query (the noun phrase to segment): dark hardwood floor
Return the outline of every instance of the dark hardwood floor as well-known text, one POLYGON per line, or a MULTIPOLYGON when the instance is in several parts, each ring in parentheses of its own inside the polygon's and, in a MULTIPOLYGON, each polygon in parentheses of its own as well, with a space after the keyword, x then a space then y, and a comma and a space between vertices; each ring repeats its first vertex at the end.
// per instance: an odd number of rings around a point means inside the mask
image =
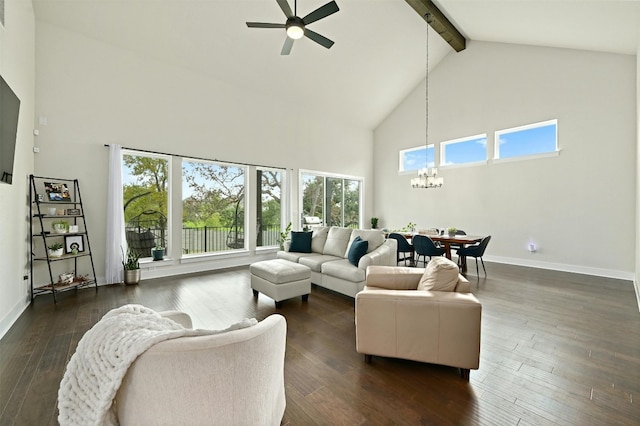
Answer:
POLYGON ((286 301, 277 311, 273 301, 262 294, 256 302, 249 286, 248 267, 179 277, 145 280, 138 286, 107 286, 62 294, 55 306, 50 296, 39 296, 0 341, 0 425, 57 425, 56 395, 65 365, 83 334, 111 308, 137 302, 156 310, 178 309, 190 313, 197 328, 222 328, 247 316, 262 319, 276 311, 287 317, 288 330, 285 372, 287 407, 283 421, 284 425, 337 424, 524 425, 640 425, 640 314, 631 282, 498 264, 487 264, 488 278, 477 279, 473 270, 469 275, 474 292, 483 305, 481 356, 480 370, 472 370, 469 383, 462 380, 455 368, 375 357, 369 365, 355 351, 354 300, 314 286, 307 304, 298 298, 286 301))

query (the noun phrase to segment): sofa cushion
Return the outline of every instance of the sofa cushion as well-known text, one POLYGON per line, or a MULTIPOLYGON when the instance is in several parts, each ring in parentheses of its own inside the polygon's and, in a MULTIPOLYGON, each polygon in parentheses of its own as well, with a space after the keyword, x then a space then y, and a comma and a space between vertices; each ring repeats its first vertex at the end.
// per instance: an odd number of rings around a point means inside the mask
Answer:
POLYGON ((282 251, 278 251, 278 252, 276 256, 278 259, 282 259, 290 261, 296 263, 298 263, 300 258, 305 256, 309 256, 313 254, 311 253, 304 253, 294 252, 282 251))
POLYGON ((314 227, 312 234, 311 246, 312 252, 322 254, 327 238, 328 233, 329 231, 329 227, 314 227))
POLYGON ((337 256, 343 258, 347 258, 347 246, 350 240, 352 229, 348 228, 335 227, 331 227, 328 232, 327 239, 323 250, 323 254, 337 256))
POLYGON ((327 262, 322 265, 322 274, 338 278, 357 283, 364 282, 365 280, 365 270, 354 266, 346 259, 342 259, 337 261, 327 262))
POLYGON ((291 244, 288 251, 292 252, 311 253, 311 246, 312 232, 303 232, 291 231, 291 244))
POLYGON ((321 267, 324 263, 339 260, 342 258, 338 257, 329 255, 325 255, 314 253, 310 254, 299 258, 298 262, 302 265, 308 266, 312 271, 317 272, 321 272, 321 267))
POLYGON ((358 235, 352 242, 349 249, 348 258, 349 262, 354 266, 358 266, 358 262, 360 261, 360 258, 366 254, 369 245, 368 241, 362 240, 358 235))
POLYGON ((348 257, 349 250, 351 245, 356 238, 359 237, 363 240, 368 242, 368 246, 367 253, 369 253, 381 246, 385 240, 383 232, 380 230, 369 230, 357 229, 352 231, 346 253, 344 257, 348 257))
POLYGON ((454 291, 458 281, 459 269, 455 263, 444 257, 434 257, 427 265, 426 269, 418 285, 417 290, 442 291, 454 291))

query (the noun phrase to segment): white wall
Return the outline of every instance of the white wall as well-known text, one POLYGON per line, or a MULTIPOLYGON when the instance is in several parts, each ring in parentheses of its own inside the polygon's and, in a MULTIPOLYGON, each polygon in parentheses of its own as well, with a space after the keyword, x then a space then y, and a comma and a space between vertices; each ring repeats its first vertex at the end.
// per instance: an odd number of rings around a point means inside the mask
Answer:
POLYGON ((28 217, 28 183, 27 176, 33 172, 33 152, 34 78, 35 69, 34 62, 34 16, 31 1, 5 0, 5 27, 0 29, 0 73, 21 101, 18 126, 13 179, 13 185, 0 184, 0 207, 2 214, 0 225, 0 337, 4 334, 27 305, 29 300, 28 281, 22 277, 29 272, 28 255, 28 221, 24 218, 28 217))
MULTIPOLYGON (((170 65, 131 51, 121 49, 39 21, 36 30, 37 84, 36 117, 46 117, 47 125, 38 125, 40 133, 36 142, 40 150, 35 162, 36 173, 48 176, 79 179, 98 277, 104 277, 105 192, 107 178, 108 150, 104 143, 118 143, 126 147, 229 161, 260 164, 294 169, 292 175, 296 180, 299 168, 365 177, 369 182, 372 178, 372 150, 373 132, 299 110, 276 99, 269 99, 204 75, 170 65)), ((143 278, 250 263, 252 259, 244 255, 227 257, 217 262, 191 263, 143 271, 143 278)), ((373 204, 372 189, 366 191, 365 217, 370 216, 373 204)), ((297 197, 293 197, 292 211, 298 212, 297 197)))
POLYGON ((446 182, 442 189, 410 189, 410 176, 398 174, 398 150, 424 144, 425 112, 424 81, 375 131, 375 215, 381 218, 381 227, 400 228, 412 220, 419 228, 455 226, 471 234, 490 234, 494 236, 485 255, 488 260, 632 279, 635 267, 636 145, 636 59, 632 56, 494 43, 471 42, 463 52, 449 54, 430 74, 429 142, 437 142, 487 132, 490 146, 496 130, 557 118, 561 153, 557 157, 505 163, 489 163, 483 166, 439 170, 446 182), (528 242, 535 242, 540 250, 533 255, 527 251, 528 242))

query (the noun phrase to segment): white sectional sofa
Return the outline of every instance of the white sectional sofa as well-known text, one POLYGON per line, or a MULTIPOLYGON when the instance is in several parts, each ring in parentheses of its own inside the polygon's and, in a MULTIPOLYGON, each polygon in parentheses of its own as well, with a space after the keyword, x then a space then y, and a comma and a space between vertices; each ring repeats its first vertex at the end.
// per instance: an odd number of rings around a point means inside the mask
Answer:
POLYGON ((366 268, 371 265, 396 266, 396 260, 397 242, 392 239, 385 239, 383 233, 379 230, 366 230, 337 227, 315 227, 312 232, 310 252, 289 252, 290 242, 285 243, 285 251, 278 251, 277 258, 286 260, 308 266, 311 270, 311 282, 315 284, 346 295, 353 297, 364 288, 366 280, 366 268), (351 245, 357 237, 368 242, 367 252, 359 260, 357 266, 351 264, 348 258, 351 245))

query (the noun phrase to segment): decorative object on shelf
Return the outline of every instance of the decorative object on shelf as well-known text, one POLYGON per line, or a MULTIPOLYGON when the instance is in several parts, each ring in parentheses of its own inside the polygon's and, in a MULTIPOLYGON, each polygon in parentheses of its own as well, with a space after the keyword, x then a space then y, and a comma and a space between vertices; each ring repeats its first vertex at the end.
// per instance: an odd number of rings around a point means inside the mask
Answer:
POLYGON ((50 207, 52 208, 47 208, 47 214, 51 216, 52 216, 56 215, 56 208, 54 207, 50 207))
POLYGON ((60 183, 44 182, 45 190, 48 196, 50 201, 69 201, 71 200, 69 191, 67 185, 64 183, 60 183))
MULTIPOLYGON (((428 155, 427 157, 429 143, 428 142, 429 116, 429 30, 429 26, 427 26, 426 43, 426 62, 425 93, 425 167, 419 170, 418 171, 418 177, 411 179, 411 188, 437 188, 443 186, 443 177, 437 177, 437 169, 434 167, 429 170, 428 165, 428 155)), ((431 14, 428 12, 424 19, 429 23, 431 22, 431 14)))
POLYGON ((66 253, 78 254, 80 252, 84 252, 83 238, 82 235, 76 235, 74 236, 65 236, 65 249, 66 253))
POLYGON ((165 248, 163 247, 157 246, 152 249, 152 255, 153 261, 159 261, 163 260, 165 252, 165 248))
POLYGON ((58 283, 61 284, 72 284, 74 281, 74 274, 72 273, 63 273, 59 275, 59 279, 58 283))
POLYGON ((288 240, 292 225, 291 221, 289 223, 284 231, 280 232, 280 234, 278 240, 280 250, 284 250, 284 242, 288 240))
POLYGON ((448 229, 447 227, 447 232, 449 236, 455 236, 456 234, 457 228, 453 227, 449 227, 448 229))
POLYGON ((139 283, 141 276, 141 272, 139 268, 139 262, 140 254, 128 248, 126 254, 122 248, 121 248, 123 255, 123 259, 122 263, 124 268, 124 281, 125 285, 134 285, 139 283))
POLYGON ((68 232, 71 233, 77 233, 79 230, 79 226, 77 225, 69 225, 68 232))
POLYGON ((65 210, 65 214, 68 215, 74 216, 79 215, 81 214, 81 210, 76 208, 70 208, 65 210))
POLYGON ((371 225, 372 229, 377 229, 379 219, 376 217, 372 217, 371 220, 371 225))
POLYGON ((40 202, 44 202, 44 195, 42 194, 37 194, 37 201, 40 202))
POLYGON ((61 257, 63 254, 63 246, 61 243, 57 242, 48 246, 48 249, 49 257, 61 257))
POLYGON ((64 221, 57 221, 52 223, 52 228, 54 233, 59 234, 64 234, 68 232, 69 226, 68 222, 64 221))

